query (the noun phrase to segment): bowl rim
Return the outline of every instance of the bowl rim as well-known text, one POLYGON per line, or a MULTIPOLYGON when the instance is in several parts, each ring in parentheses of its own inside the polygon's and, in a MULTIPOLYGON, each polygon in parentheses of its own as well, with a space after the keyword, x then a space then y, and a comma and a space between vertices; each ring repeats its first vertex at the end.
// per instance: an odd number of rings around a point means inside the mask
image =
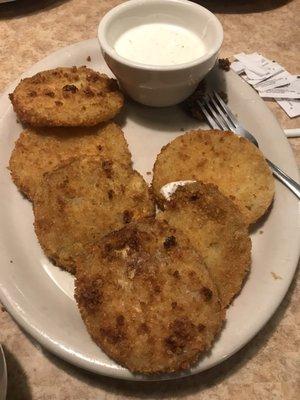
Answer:
POLYGON ((98 29, 98 40, 100 44, 101 50, 108 54, 113 59, 120 63, 132 68, 148 71, 148 70, 155 71, 177 71, 192 68, 205 62, 219 52, 224 38, 223 28, 219 20, 214 14, 204 7, 196 3, 186 0, 129 0, 113 8, 104 15, 99 24, 98 29), (152 4, 150 3, 178 3, 190 8, 193 11, 201 12, 207 16, 215 25, 217 32, 217 37, 216 44, 208 52, 192 61, 174 65, 155 65, 136 62, 119 55, 106 39, 106 29, 110 22, 125 10, 139 6, 152 4))

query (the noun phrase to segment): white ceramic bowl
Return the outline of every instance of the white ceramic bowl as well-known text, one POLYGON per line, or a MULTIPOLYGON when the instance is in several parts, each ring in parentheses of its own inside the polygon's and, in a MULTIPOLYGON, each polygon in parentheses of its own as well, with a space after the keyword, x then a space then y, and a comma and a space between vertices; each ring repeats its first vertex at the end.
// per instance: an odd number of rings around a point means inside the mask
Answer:
POLYGON ((117 78, 124 91, 135 100, 143 104, 157 107, 174 105, 184 100, 195 90, 198 84, 212 68, 216 61, 223 39, 223 29, 217 18, 205 8, 187 0, 131 0, 112 9, 104 16, 99 25, 98 37, 103 55, 106 62, 117 78), (160 66, 144 64, 132 61, 117 54, 114 48, 116 40, 127 30, 144 23, 171 23, 190 30, 201 38, 208 51, 202 56, 190 62, 167 66, 160 66))

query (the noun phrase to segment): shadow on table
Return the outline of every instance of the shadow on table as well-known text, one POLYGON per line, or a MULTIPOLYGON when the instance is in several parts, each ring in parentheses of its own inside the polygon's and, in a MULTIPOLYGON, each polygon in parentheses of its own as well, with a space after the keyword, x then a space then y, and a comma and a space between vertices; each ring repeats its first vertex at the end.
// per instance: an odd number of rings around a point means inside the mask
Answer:
POLYGON ((59 359, 45 350, 44 354, 49 360, 59 368, 63 369, 66 373, 87 384, 93 387, 104 390, 109 393, 136 398, 145 399, 150 397, 153 399, 162 399, 171 397, 180 398, 199 392, 216 385, 228 378, 235 373, 254 357, 268 341, 283 317, 288 306, 295 288, 296 280, 296 274, 287 294, 279 307, 273 316, 265 326, 246 346, 233 356, 216 367, 193 376, 176 380, 157 382, 135 382, 118 380, 111 378, 95 375, 79 369, 59 359))
MULTIPOLYGON (((270 10, 281 7, 293 0, 214 0, 192 0, 195 2, 207 8, 213 12, 222 13, 236 13, 240 14, 245 13, 252 13, 270 10)), ((18 17, 30 13, 42 11, 52 8, 61 4, 69 0, 17 0, 11 2, 0 4, 0 18, 9 18, 18 17)))
POLYGON ((275 9, 280 7, 292 1, 293 0, 230 0, 193 0, 194 2, 199 4, 207 8, 212 12, 233 14, 254 13, 275 9))
POLYGON ((6 360, 7 368, 8 379, 7 392, 7 396, 6 400, 31 400, 32 398, 31 392, 28 383, 26 375, 22 367, 12 353, 3 345, 3 348, 6 360))
POLYGON ((5 3, 0 3, 0 19, 6 18, 10 18, 19 17, 32 13, 49 10, 69 0, 16 0, 11 2, 5 3))

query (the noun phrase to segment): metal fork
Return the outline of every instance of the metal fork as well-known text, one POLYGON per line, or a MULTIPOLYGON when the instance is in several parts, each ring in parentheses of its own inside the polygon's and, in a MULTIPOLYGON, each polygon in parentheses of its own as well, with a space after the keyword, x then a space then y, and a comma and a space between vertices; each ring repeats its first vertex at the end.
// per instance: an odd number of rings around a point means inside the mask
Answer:
MULTIPOLYGON (((199 107, 200 107, 210 126, 214 129, 229 130, 251 141, 255 146, 259 147, 258 143, 255 137, 243 127, 233 114, 229 108, 215 90, 212 94, 208 94, 205 99, 196 101, 199 107)), ((274 164, 270 160, 266 159, 275 177, 279 180, 286 186, 300 199, 300 185, 274 164)))

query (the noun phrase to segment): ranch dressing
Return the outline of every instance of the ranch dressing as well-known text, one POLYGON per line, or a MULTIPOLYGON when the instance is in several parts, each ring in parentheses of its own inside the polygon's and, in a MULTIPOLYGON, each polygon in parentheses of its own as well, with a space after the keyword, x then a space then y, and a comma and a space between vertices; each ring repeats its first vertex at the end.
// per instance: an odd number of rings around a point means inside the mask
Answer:
POLYGON ((192 61, 202 56, 206 53, 206 49, 202 40, 194 33, 182 27, 176 25, 165 23, 152 23, 137 26, 126 31, 119 37, 115 43, 114 48, 119 55, 127 59, 144 64, 157 65, 165 66, 166 65, 176 65, 192 61))
POLYGON ((184 186, 187 184, 197 182, 194 180, 186 180, 184 181, 176 181, 165 184, 160 190, 160 192, 163 196, 165 199, 169 201, 174 193, 175 193, 178 187, 184 186))

